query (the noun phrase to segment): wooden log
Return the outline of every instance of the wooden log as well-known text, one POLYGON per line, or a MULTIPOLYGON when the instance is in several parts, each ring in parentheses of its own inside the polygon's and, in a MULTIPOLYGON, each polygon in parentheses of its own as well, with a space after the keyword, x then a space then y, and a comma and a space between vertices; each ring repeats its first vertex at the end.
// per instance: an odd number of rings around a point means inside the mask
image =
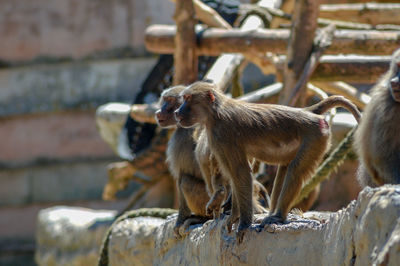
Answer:
POLYGON ((372 24, 372 25, 383 24, 400 24, 400 3, 355 3, 353 4, 329 4, 320 6, 320 17, 324 18, 342 20, 372 24))
MULTIPOLYGON (((400 25, 386 24, 381 24, 373 25, 365 23, 350 22, 334 19, 318 18, 317 22, 319 26, 325 26, 333 24, 339 29, 367 30, 400 30, 400 25)), ((286 20, 291 21, 292 17, 293 16, 279 9, 268 7, 260 7, 255 5, 249 4, 244 4, 240 6, 241 12, 249 12, 253 10, 259 13, 267 15, 272 15, 273 17, 277 17, 286 20)), ((290 24, 282 22, 276 27, 283 28, 290 28, 291 26, 290 24)))
POLYGON ((271 85, 265 87, 246 94, 238 98, 238 99, 249 102, 256 103, 268 103, 266 102, 272 103, 276 103, 277 102, 279 93, 282 91, 283 85, 282 83, 278 82, 271 85))
POLYGON ((174 51, 174 66, 175 68, 173 84, 188 84, 197 80, 197 70, 198 62, 196 44, 196 36, 194 28, 196 23, 195 18, 195 13, 193 3, 192 1, 182 0, 176 0, 176 7, 174 17, 177 27, 176 26, 177 31, 174 37, 174 44, 176 48, 174 51))
MULTIPOLYGON (((269 52, 281 54, 285 54, 290 32, 288 29, 257 29, 249 31, 238 29, 229 29, 210 28, 206 29, 195 29, 199 36, 197 47, 196 46, 198 55, 206 55, 217 56, 223 53, 242 53, 248 51, 255 53, 264 53, 269 52)), ((400 45, 400 31, 378 31, 374 30, 370 31, 358 30, 336 30, 334 34, 334 38, 331 46, 327 49, 326 53, 333 54, 364 54, 383 55, 392 54, 400 45)), ((151 52, 163 54, 172 54, 174 51, 174 37, 176 33, 176 27, 172 25, 152 25, 146 29, 145 38, 146 48, 151 52)))
POLYGON ((316 85, 322 88, 327 92, 333 94, 338 94, 346 97, 350 100, 355 104, 356 104, 358 108, 363 109, 364 109, 366 105, 370 102, 371 98, 369 95, 359 91, 354 87, 344 82, 340 81, 336 82, 315 82, 316 85))
MULTIPOLYGON (((315 33, 317 26, 318 11, 319 5, 318 1, 308 0, 300 0, 295 3, 291 33, 288 44, 287 58, 284 65, 283 90, 280 96, 279 102, 286 104, 290 102, 293 93, 293 89, 298 82, 302 74, 304 68, 312 51, 315 33)), ((302 106, 305 104, 305 89, 302 88, 306 82, 304 82, 295 94, 296 94, 299 101, 293 105, 302 106)))
POLYGON ((130 112, 130 116, 135 120, 138 122, 145 123, 149 123, 156 124, 155 115, 154 117, 155 113, 159 108, 159 107, 158 103, 155 103, 151 104, 136 104, 132 105, 130 112))
MULTIPOLYGON (((355 55, 325 55, 320 58, 320 62, 310 79, 312 81, 322 81, 326 82, 331 81, 341 81, 357 83, 376 83, 380 76, 386 72, 389 68, 390 60, 391 56, 377 56, 355 55)), ((275 58, 274 62, 278 67, 284 63, 286 59, 286 56, 282 55, 275 58)))
POLYGON ((244 63, 244 56, 240 54, 225 54, 220 56, 213 65, 207 73, 204 78, 204 80, 213 81, 211 82, 215 83, 220 90, 225 91, 228 87, 236 70, 240 65, 244 63))

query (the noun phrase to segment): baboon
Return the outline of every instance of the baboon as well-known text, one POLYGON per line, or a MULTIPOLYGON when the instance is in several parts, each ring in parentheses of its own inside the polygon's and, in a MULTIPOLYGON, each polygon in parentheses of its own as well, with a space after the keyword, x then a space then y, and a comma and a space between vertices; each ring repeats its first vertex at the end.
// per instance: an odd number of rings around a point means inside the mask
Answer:
POLYGON ((389 70, 383 76, 371 90, 371 101, 366 107, 364 111, 362 120, 355 134, 355 146, 360 162, 358 173, 358 180, 362 186, 370 186, 374 187, 389 183, 390 184, 400 184, 400 139, 399 135, 400 129, 400 93, 400 48, 393 53, 389 70))
MULTIPOLYGON (((205 183, 202 177, 199 166, 194 156, 195 142, 192 137, 194 129, 186 129, 178 126, 168 142, 167 151, 167 161, 171 173, 176 180, 177 186, 179 205, 178 217, 175 225, 174 232, 177 238, 182 237, 190 225, 203 222, 211 218, 206 212, 206 205, 210 198, 207 192, 205 183)), ((186 87, 182 86, 176 86, 163 91, 160 97, 160 104, 161 108, 156 113, 156 119, 158 124, 162 127, 167 128, 176 126, 176 122, 174 116, 174 111, 181 105, 181 100, 179 93, 186 87)))
MULTIPOLYGON (((175 232, 178 237, 185 230, 192 224, 204 221, 212 217, 216 218, 220 211, 221 205, 228 200, 229 190, 229 185, 227 179, 223 179, 216 165, 216 161, 212 158, 205 138, 201 137, 201 129, 185 129, 178 126, 168 143, 167 154, 167 160, 171 172, 177 181, 178 188, 179 212, 175 232), (193 154, 195 145, 200 157, 200 162, 202 166, 200 171, 198 161, 193 154), (192 212, 196 215, 193 217, 189 216, 192 212), (195 144, 196 139, 199 145, 195 144)), ((161 109, 156 112, 156 120, 161 127, 167 128, 176 126, 176 121, 174 115, 174 111, 182 104, 182 99, 178 94, 186 87, 182 86, 175 86, 164 91, 160 98, 160 103, 161 109)), ((259 183, 255 183, 254 203, 255 213, 261 213, 266 211, 257 200, 259 196, 265 199, 267 195, 265 188, 259 183)), ((227 211, 231 208, 229 202, 224 204, 227 211)))
POLYGON ((285 221, 288 213, 300 191, 304 181, 310 177, 322 159, 330 144, 330 127, 321 114, 334 107, 339 106, 346 108, 359 120, 360 114, 355 105, 343 97, 339 96, 332 96, 310 107, 301 109, 281 105, 248 103, 230 98, 218 91, 215 84, 204 82, 196 82, 186 88, 181 92, 184 102, 174 113, 179 126, 188 128, 198 125, 205 127, 208 142, 211 152, 216 158, 223 175, 229 176, 232 193, 232 205, 231 214, 227 222, 228 231, 239 217, 239 224, 236 230, 239 243, 243 236, 244 230, 251 225, 253 216, 252 200, 253 186, 253 179, 248 159, 253 158, 272 164, 279 165, 272 192, 270 214, 261 223, 261 227, 268 223, 276 223, 285 221))
MULTIPOLYGON (((201 171, 209 192, 210 200, 207 204, 207 214, 213 214, 215 219, 221 212, 220 210, 223 205, 225 213, 230 210, 231 202, 230 191, 231 193, 229 178, 222 175, 219 169, 217 161, 211 152, 208 144, 206 131, 202 128, 199 128, 195 138, 197 141, 195 152, 196 158, 200 166, 201 171)), ((264 186, 259 182, 255 180, 254 183, 253 203, 254 213, 264 213, 266 210, 259 201, 259 198, 265 202, 269 202, 269 198, 268 193, 264 186)))

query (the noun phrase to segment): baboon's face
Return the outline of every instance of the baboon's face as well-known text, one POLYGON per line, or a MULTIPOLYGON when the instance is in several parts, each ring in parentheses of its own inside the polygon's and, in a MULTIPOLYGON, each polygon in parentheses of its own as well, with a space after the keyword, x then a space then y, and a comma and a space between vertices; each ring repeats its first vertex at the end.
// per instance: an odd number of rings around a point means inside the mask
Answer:
POLYGON ((186 128, 189 128, 194 126, 200 122, 198 118, 198 105, 196 101, 194 96, 190 94, 185 94, 181 97, 183 97, 183 102, 181 106, 175 111, 175 118, 179 126, 186 128))
POLYGON ((163 96, 161 100, 161 108, 157 111, 155 116, 158 124, 162 127, 171 127, 176 125, 177 123, 174 116, 174 111, 179 108, 179 107, 181 103, 181 99, 179 96, 175 97, 169 96, 163 96))
POLYGON ((187 128, 192 127, 198 124, 205 124, 210 117, 212 112, 213 112, 212 107, 215 101, 215 96, 212 90, 207 87, 212 86, 208 83, 200 82, 196 82, 181 92, 180 94, 183 100, 183 102, 179 109, 175 111, 175 117, 179 125, 187 128))

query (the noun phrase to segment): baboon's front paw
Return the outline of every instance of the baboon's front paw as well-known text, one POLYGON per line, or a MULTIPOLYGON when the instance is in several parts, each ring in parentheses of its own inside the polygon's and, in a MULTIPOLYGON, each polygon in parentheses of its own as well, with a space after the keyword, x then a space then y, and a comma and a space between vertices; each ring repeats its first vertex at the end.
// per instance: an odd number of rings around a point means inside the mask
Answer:
POLYGON ((212 213, 213 215, 214 210, 214 206, 212 206, 212 202, 209 202, 206 206, 206 213, 209 217, 212 213))
POLYGON ((179 234, 182 240, 184 238, 190 233, 189 228, 190 225, 186 224, 182 226, 179 229, 179 234))
POLYGON ((218 204, 214 201, 210 202, 209 202, 206 207, 206 212, 208 216, 214 215, 214 219, 218 217, 215 216, 220 213, 220 209, 219 204, 218 204))
POLYGON ((282 216, 278 215, 272 215, 264 218, 260 225, 261 228, 263 228, 268 224, 277 224, 282 223, 284 222, 284 218, 282 216))
POLYGON ((183 224, 181 223, 177 224, 176 224, 173 229, 174 231, 175 238, 178 240, 182 239, 183 237, 180 232, 182 227, 183 227, 183 224))

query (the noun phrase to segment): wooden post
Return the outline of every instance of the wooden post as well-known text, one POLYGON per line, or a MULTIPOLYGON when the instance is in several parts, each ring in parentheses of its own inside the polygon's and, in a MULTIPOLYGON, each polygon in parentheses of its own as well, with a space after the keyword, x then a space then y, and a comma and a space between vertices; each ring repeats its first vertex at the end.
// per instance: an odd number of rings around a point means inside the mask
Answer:
POLYGON ((175 71, 174 76, 174 84, 188 84, 197 80, 197 72, 198 62, 196 50, 196 36, 194 28, 196 23, 195 18, 195 10, 192 1, 184 0, 177 0, 174 17, 177 27, 177 31, 174 40, 175 43, 174 60, 175 71))
MULTIPOLYGON (((319 9, 319 5, 318 1, 310 0, 299 0, 296 1, 294 10, 291 34, 289 40, 287 58, 284 69, 284 88, 280 96, 280 102, 289 102, 289 98, 292 94, 292 90, 299 79, 303 69, 310 55, 313 45, 319 9)), ((305 99, 305 91, 303 88, 299 94, 299 101, 297 105, 303 106, 305 99)))
POLYGON ((326 49, 326 48, 330 46, 332 42, 333 34, 336 28, 334 24, 331 24, 318 32, 318 34, 315 39, 312 51, 309 58, 306 63, 302 72, 294 88, 291 89, 291 94, 289 98, 289 102, 285 102, 282 104, 293 106, 300 100, 302 100, 300 97, 303 91, 305 90, 305 86, 316 68, 319 62, 320 58, 326 49))

